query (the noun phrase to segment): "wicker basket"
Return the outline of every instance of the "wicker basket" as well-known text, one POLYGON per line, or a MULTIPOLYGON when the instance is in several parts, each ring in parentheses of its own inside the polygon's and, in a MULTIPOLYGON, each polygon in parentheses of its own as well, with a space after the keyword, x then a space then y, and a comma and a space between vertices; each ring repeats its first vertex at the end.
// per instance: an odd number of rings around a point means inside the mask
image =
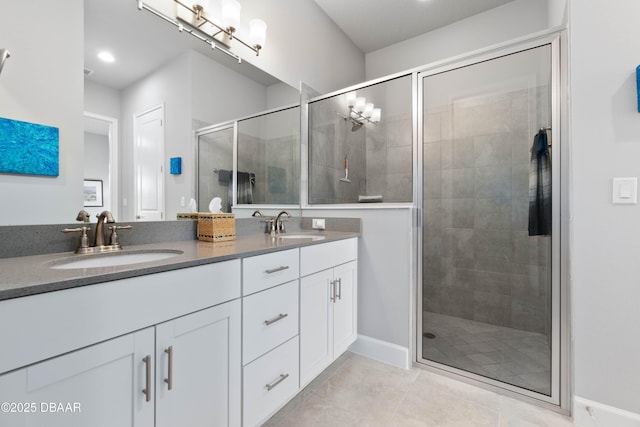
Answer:
POLYGON ((236 239, 235 222, 235 214, 229 213, 198 213, 198 239, 204 241, 220 242, 234 240, 236 239))
POLYGON ((177 220, 197 220, 198 218, 198 213, 196 212, 184 212, 182 213, 177 213, 177 220))

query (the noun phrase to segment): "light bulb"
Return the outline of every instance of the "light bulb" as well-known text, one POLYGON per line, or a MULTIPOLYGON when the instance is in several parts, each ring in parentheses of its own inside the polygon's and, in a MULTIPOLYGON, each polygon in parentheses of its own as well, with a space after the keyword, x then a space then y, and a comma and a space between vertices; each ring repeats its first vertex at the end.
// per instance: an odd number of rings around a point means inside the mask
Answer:
POLYGON ((251 45, 255 47, 263 48, 265 46, 266 38, 266 34, 267 26, 265 22, 259 19, 252 19, 249 23, 250 41, 251 45))
POLYGON ((348 107, 352 108, 355 104, 357 96, 356 92, 354 91, 355 92, 350 92, 346 94, 346 99, 348 107))
POLYGON ((222 0, 221 4, 222 12, 222 22, 223 26, 233 32, 234 31, 239 28, 240 22, 241 4, 236 0, 222 0))
POLYGON ((360 113, 364 110, 366 103, 366 98, 362 97, 357 97, 354 107, 354 110, 359 113, 360 113))
POLYGON ((367 118, 371 117, 372 114, 374 109, 374 104, 372 103, 367 103, 364 108, 363 115, 366 119, 367 118))
POLYGON ((379 108, 375 108, 372 113, 371 117, 371 121, 375 123, 379 122, 381 118, 381 109, 379 108))

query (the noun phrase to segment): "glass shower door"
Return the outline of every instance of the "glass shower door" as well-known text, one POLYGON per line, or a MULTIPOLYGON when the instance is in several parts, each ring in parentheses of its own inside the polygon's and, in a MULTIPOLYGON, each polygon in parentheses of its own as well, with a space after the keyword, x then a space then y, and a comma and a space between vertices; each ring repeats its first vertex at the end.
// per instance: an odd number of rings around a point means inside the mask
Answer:
POLYGON ((421 74, 422 102, 422 147, 423 151, 421 281, 422 305, 419 344, 422 362, 433 362, 487 379, 551 397, 555 346, 552 281, 551 191, 552 79, 551 44, 535 48, 443 72, 421 74))

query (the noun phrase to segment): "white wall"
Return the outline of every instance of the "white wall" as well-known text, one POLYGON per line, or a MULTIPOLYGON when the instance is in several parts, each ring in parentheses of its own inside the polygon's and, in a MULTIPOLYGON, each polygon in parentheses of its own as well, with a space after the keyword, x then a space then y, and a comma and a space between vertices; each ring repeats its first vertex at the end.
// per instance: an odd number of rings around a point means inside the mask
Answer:
POLYGON ((7 61, 0 75, 0 117, 59 127, 59 177, 41 177, 21 175, 0 174, 0 196, 2 200, 2 208, 0 212, 0 224, 5 225, 29 224, 34 222, 33 215, 25 215, 25 212, 43 212, 38 217, 38 223, 60 223, 62 218, 67 218, 71 223, 82 206, 82 183, 83 169, 76 163, 82 158, 83 146, 83 12, 84 8, 82 0, 71 0, 63 2, 52 2, 45 0, 30 1, 28 14, 23 3, 6 1, 2 3, 0 17, 0 47, 9 49, 11 56, 7 61), (34 37, 25 37, 25 28, 30 28, 34 37))
POLYGON ((135 215, 133 149, 133 116, 163 104, 165 115, 165 218, 174 219, 180 208, 180 197, 184 196, 187 202, 192 196, 192 177, 195 173, 194 169, 183 164, 183 175, 169 175, 169 157, 192 158, 191 123, 191 73, 188 52, 137 83, 123 90, 121 157, 121 199, 127 199, 127 206, 121 203, 122 221, 131 221, 135 215))
MULTIPOLYGON (((290 85, 297 88, 300 80, 322 93, 326 93, 361 82, 365 80, 364 65, 364 55, 353 43, 318 6, 313 0, 242 0, 242 19, 261 18, 268 24, 266 46, 258 57, 248 54, 243 54, 243 60, 251 63, 290 85)), ((238 54, 243 52, 238 48, 238 54)))
MULTIPOLYGON (((110 198, 109 165, 108 161, 109 157, 109 140, 108 136, 85 132, 84 135, 84 159, 83 163, 84 169, 84 177, 87 179, 98 179, 103 181, 103 206, 99 207, 85 207, 84 209, 89 213, 92 220, 101 212, 106 209, 107 210, 113 211, 110 198)), ((116 217, 116 220, 120 219, 116 217)))
POLYGON ((84 84, 84 111, 114 118, 121 120, 122 110, 122 91, 114 89, 92 81, 85 79, 84 84))
POLYGON ((546 0, 516 0, 499 7, 413 38, 367 54, 366 59, 366 79, 368 80, 398 72, 448 58, 549 28, 546 0))
POLYGON ((189 55, 191 78, 191 94, 192 118, 201 121, 211 124, 216 124, 242 117, 265 110, 267 106, 266 95, 266 87, 226 67, 195 51, 190 51, 189 55))
MULTIPOLYGON (((638 265, 640 250, 640 205, 611 205, 613 177, 640 176, 640 114, 637 110, 635 69, 640 61, 636 40, 640 39, 640 4, 637 0, 593 1, 572 0, 570 4, 571 118, 572 175, 571 277, 575 396, 640 414, 640 345, 638 329, 640 322, 640 283, 638 265)), ((640 425, 639 414, 634 425, 640 425)), ((584 410, 575 415, 584 417, 584 410)))

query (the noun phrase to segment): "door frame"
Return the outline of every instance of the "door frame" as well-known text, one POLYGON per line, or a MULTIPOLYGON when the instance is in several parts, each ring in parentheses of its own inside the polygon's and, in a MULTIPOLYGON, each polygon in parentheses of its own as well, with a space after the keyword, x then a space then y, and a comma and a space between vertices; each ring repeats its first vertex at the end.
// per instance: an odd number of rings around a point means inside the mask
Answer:
POLYGON ((140 221, 138 205, 139 207, 140 187, 136 170, 138 163, 138 151, 136 147, 137 143, 138 130, 138 120, 143 116, 157 110, 161 111, 162 135, 161 147, 162 155, 162 161, 161 165, 162 169, 162 187, 161 214, 161 220, 166 220, 166 189, 165 158, 166 154, 165 149, 165 141, 166 137, 165 126, 166 122, 165 117, 165 107, 164 102, 155 106, 134 114, 133 115, 133 165, 134 191, 133 221, 140 221))
POLYGON ((109 176, 108 174, 109 184, 110 209, 116 218, 120 218, 119 187, 119 120, 116 118, 86 111, 83 113, 83 117, 99 120, 109 124, 108 142, 109 160, 109 176))
POLYGON ((415 70, 417 89, 415 124, 415 157, 413 164, 417 164, 414 183, 416 207, 414 223, 416 227, 414 242, 416 288, 413 321, 414 364, 471 384, 560 412, 568 414, 571 408, 570 383, 571 383, 569 321, 570 317, 568 291, 569 279, 568 275, 569 161, 567 98, 568 89, 567 54, 567 41, 566 30, 545 32, 533 37, 524 38, 489 49, 458 57, 415 70), (553 213, 552 258, 552 369, 551 397, 547 396, 422 358, 422 264, 423 190, 423 78, 538 47, 551 45, 551 120, 553 128, 554 155, 552 159, 552 167, 556 172, 553 178, 553 213))

